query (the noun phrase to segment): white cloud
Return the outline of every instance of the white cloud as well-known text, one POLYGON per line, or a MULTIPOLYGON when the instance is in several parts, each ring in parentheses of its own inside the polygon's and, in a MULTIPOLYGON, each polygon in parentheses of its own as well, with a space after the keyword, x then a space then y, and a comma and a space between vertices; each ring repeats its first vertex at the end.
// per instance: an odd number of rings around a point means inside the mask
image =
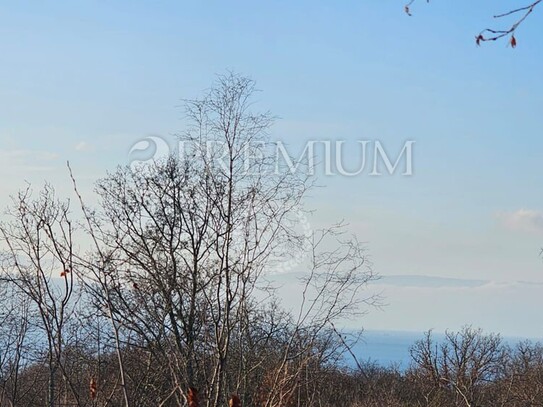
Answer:
POLYGON ((535 210, 521 209, 514 212, 504 213, 498 214, 498 218, 505 227, 511 230, 525 232, 536 233, 543 234, 543 212, 537 211, 535 210))
POLYGON ((94 147, 88 143, 84 141, 80 141, 75 147, 75 150, 78 151, 83 152, 87 152, 94 151, 94 147))

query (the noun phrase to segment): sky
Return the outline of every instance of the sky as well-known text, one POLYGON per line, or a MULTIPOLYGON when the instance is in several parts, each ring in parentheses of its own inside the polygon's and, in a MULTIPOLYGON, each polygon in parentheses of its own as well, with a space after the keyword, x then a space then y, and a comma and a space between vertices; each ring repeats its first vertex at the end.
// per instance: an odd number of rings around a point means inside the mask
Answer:
POLYGON ((353 177, 334 175, 318 177, 321 187, 312 192, 308 204, 317 210, 309 221, 314 229, 344 219, 365 245, 375 271, 383 277, 369 288, 383 294, 386 305, 355 322, 366 329, 412 331, 458 329, 466 323, 509 336, 543 337, 543 262, 539 252, 543 244, 542 136, 541 127, 543 44, 543 9, 537 10, 517 31, 518 48, 507 47, 507 40, 476 47, 474 37, 485 27, 499 28, 506 24, 491 18, 518 3, 502 0, 419 2, 412 5, 413 17, 405 15, 402 1, 276 1, 259 4, 248 1, 225 2, 143 1, 42 1, 0 2, 0 205, 5 206, 12 194, 29 182, 38 186, 47 179, 62 193, 69 193, 70 185, 65 162, 69 160, 83 190, 91 200, 92 183, 118 165, 127 164, 132 146, 151 135, 170 140, 183 129, 182 99, 199 97, 217 75, 230 70, 252 77, 260 90, 257 106, 279 117, 270 134, 296 151, 309 140, 346 141, 346 159, 357 159, 356 141, 377 140, 396 154, 406 140, 414 140, 413 175, 370 176, 367 171, 353 177))

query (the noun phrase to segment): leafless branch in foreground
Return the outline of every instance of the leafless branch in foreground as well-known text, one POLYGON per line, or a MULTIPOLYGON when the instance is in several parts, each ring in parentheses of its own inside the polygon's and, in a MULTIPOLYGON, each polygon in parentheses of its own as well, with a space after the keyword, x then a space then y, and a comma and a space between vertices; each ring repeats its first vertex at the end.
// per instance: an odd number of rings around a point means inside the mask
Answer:
MULTIPOLYGON (((483 30, 475 37, 477 46, 483 42, 495 41, 505 37, 510 36, 509 43, 512 48, 517 47, 517 41, 515 34, 517 29, 528 17, 543 0, 537 0, 529 4, 500 14, 494 15, 494 19, 502 19, 511 16, 517 17, 516 21, 506 29, 499 29, 487 28, 483 30)), ((406 13, 410 16, 412 16, 411 7, 416 0, 411 0, 404 7, 406 13)), ((429 0, 425 1, 429 4, 429 0)))

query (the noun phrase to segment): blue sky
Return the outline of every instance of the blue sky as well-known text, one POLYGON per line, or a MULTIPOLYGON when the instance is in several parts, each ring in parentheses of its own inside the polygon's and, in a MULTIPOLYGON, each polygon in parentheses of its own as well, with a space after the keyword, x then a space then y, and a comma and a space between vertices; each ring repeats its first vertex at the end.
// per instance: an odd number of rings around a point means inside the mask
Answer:
POLYGON ((504 42, 475 47, 474 36, 486 26, 501 27, 490 16, 509 9, 513 1, 422 1, 413 7, 414 17, 405 16, 402 1, 313 1, 256 3, 247 1, 227 2, 133 1, 101 1, 13 2, 0 4, 0 141, 1 204, 27 180, 38 184, 48 178, 62 191, 69 188, 64 162, 69 158, 84 188, 89 191, 94 179, 127 160, 127 152, 136 141, 150 135, 169 137, 183 129, 181 99, 199 96, 216 75, 230 69, 253 77, 261 90, 259 105, 280 117, 271 135, 296 147, 308 140, 378 140, 393 150, 406 140, 416 140, 413 177, 323 177, 310 202, 319 212, 310 220, 315 227, 344 218, 366 243, 376 271, 386 277, 373 288, 384 291, 389 306, 369 314, 359 322, 369 329, 415 330, 457 328, 466 322, 512 336, 543 336, 543 321, 538 314, 543 304, 543 264, 538 252, 543 243, 542 137, 541 130, 543 43, 543 9, 531 16, 517 33, 519 46, 513 50, 504 42))

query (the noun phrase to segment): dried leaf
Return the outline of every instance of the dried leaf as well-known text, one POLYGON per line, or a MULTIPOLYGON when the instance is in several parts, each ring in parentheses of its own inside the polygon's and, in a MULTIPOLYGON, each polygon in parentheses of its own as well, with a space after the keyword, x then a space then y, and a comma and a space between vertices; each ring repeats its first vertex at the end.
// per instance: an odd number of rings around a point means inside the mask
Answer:
POLYGON ((237 395, 233 394, 232 394, 230 399, 229 402, 229 407, 241 407, 241 403, 240 399, 237 395))
POLYGON ((89 391, 91 400, 95 400, 96 399, 97 391, 97 386, 96 382, 94 378, 91 378, 90 384, 89 387, 89 391))
POLYGON ((510 42, 510 44, 512 48, 516 48, 517 44, 517 41, 514 35, 514 33, 511 37, 510 42))
POLYGON ((407 4, 404 9, 406 14, 409 16, 412 16, 412 14, 410 10, 410 8, 407 4))
POLYGON ((476 42, 477 46, 480 46, 481 42, 485 40, 482 34, 479 34, 476 38, 476 42))
POLYGON ((197 407, 199 406, 198 399, 198 392, 195 388, 191 387, 190 387, 188 391, 187 398, 188 403, 188 407, 197 407))

